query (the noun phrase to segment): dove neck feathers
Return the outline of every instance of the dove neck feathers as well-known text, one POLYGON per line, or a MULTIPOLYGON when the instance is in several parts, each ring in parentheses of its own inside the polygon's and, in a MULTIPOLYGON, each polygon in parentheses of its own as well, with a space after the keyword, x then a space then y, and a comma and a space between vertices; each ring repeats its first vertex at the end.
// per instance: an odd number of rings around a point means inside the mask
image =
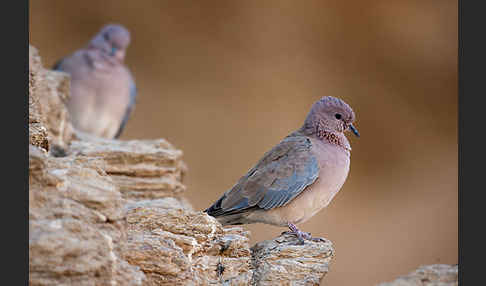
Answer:
POLYGON ((328 143, 334 145, 338 146, 349 152, 351 151, 351 147, 349 142, 343 132, 332 131, 323 127, 318 120, 316 124, 304 124, 299 131, 308 136, 314 136, 320 140, 328 143))

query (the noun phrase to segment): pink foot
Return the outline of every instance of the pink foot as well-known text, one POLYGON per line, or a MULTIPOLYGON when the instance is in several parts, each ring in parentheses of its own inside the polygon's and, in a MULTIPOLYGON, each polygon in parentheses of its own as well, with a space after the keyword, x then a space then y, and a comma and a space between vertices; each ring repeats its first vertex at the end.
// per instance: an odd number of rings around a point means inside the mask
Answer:
POLYGON ((301 231, 295 225, 291 223, 288 223, 288 226, 290 230, 289 232, 282 232, 284 233, 296 235, 302 245, 303 245, 305 240, 308 240, 318 242, 325 242, 326 240, 322 238, 316 237, 317 238, 312 237, 310 233, 301 231))

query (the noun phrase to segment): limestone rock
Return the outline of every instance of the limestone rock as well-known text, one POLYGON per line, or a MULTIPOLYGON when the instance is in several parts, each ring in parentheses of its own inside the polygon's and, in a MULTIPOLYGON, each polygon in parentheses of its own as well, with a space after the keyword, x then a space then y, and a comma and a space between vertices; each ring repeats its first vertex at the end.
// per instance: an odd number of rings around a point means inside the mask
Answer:
POLYGON ((44 81, 45 85, 44 89, 45 95, 40 98, 41 101, 46 101, 43 105, 43 111, 44 123, 53 144, 66 148, 67 148, 70 142, 73 138, 73 127, 69 119, 69 115, 65 103, 69 95, 70 83, 68 74, 61 72, 48 70, 44 70, 44 81))
POLYGON ((119 259, 123 244, 125 227, 122 221, 122 198, 116 186, 101 168, 103 162, 99 160, 79 160, 72 158, 54 158, 35 146, 29 145, 29 284, 34 285, 108 285, 118 281, 125 281, 123 285, 141 285, 144 275, 135 267, 119 259))
POLYGON ((334 255, 334 250, 331 242, 327 240, 324 242, 318 242, 306 241, 304 245, 299 245, 299 240, 293 235, 284 234, 272 240, 267 240, 256 244, 252 247, 253 267, 255 270, 252 281, 252 285, 319 285, 321 280, 327 273, 329 269, 329 264, 334 255))
POLYGON ((49 144, 47 136, 47 129, 40 123, 39 123, 34 122, 29 124, 29 144, 41 148, 45 151, 49 151, 49 144))
POLYGON ((29 102, 29 143, 33 145, 41 148, 45 151, 49 151, 49 144, 47 136, 47 130, 41 122, 41 105, 39 101, 40 95, 39 89, 41 85, 41 73, 39 72, 42 68, 39 55, 35 47, 29 46, 29 96, 28 94, 29 102))
POLYGON ((41 91, 40 93, 42 78, 41 80, 42 74, 40 71, 42 70, 42 64, 37 49, 29 45, 29 100, 29 123, 41 123, 41 108, 39 100, 41 91))
POLYGON ((139 207, 150 207, 170 209, 183 209, 193 211, 192 205, 184 198, 164 197, 166 198, 156 199, 141 200, 135 201, 127 200, 125 201, 124 210, 126 212, 131 209, 139 207))
POLYGON ((458 286, 458 265, 435 264, 433 265, 427 265, 419 267, 418 269, 405 276, 402 276, 391 282, 382 283, 377 286, 458 286))
POLYGON ((221 225, 213 218, 202 212, 194 212, 183 209, 170 209, 158 207, 136 207, 128 210, 126 216, 128 224, 128 233, 127 246, 124 257, 129 263, 139 266, 141 270, 145 272, 148 281, 146 285, 198 285, 219 284, 225 281, 239 280, 240 285, 248 285, 251 277, 250 264, 251 257, 248 242, 249 233, 240 228, 223 229, 221 225), (218 268, 223 270, 218 272, 218 268))
POLYGON ((41 123, 46 129, 50 144, 53 144, 66 149, 73 137, 73 127, 69 120, 69 117, 65 103, 69 97, 70 81, 69 75, 65 73, 45 69, 42 64, 38 51, 33 47, 29 45, 29 123, 41 123))
POLYGON ((182 151, 177 149, 164 139, 150 140, 137 140, 123 141, 88 137, 91 139, 84 141, 76 140, 72 142, 70 152, 74 155, 94 158, 97 157, 102 158, 106 163, 106 171, 111 177, 122 193, 124 198, 136 200, 151 199, 155 199, 167 197, 178 197, 185 189, 182 181, 187 168, 182 160, 182 151))
MULTIPOLYGON (((32 145, 29 149, 30 168, 29 173, 31 180, 29 195, 31 199, 30 206, 30 210, 33 214, 35 210, 46 208, 50 203, 57 204, 64 200, 68 200, 87 208, 95 215, 96 219, 91 222, 105 222, 108 220, 114 221, 122 218, 122 205, 121 196, 116 186, 112 181, 110 177, 103 173, 99 166, 102 162, 93 160, 81 163, 72 158, 51 158, 35 149, 32 145), (33 182, 34 178, 37 183, 33 182)), ((52 217, 59 217, 66 214, 69 209, 59 208, 60 214, 53 212, 57 209, 52 205, 48 212, 44 213, 42 217, 30 217, 33 218, 46 218, 45 215, 52 217)))
POLYGON ((59 284, 72 285, 109 285, 113 278, 114 267, 116 258, 112 251, 112 246, 109 237, 104 235, 95 228, 76 219, 54 219, 50 220, 31 220, 29 224, 29 256, 30 274, 29 285, 55 285, 59 284))

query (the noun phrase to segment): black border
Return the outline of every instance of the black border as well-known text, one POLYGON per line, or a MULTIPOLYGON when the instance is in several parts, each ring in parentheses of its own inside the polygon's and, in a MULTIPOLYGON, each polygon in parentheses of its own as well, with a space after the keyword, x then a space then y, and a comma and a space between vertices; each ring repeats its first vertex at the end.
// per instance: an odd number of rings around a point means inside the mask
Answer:
MULTIPOLYGON (((19 187, 13 188, 9 191, 19 193, 23 203, 15 204, 11 206, 19 212, 19 218, 13 220, 14 226, 19 228, 19 234, 12 236, 16 243, 20 243, 22 251, 18 251, 14 248, 11 250, 16 252, 9 257, 16 257, 19 261, 20 266, 11 273, 20 278, 18 284, 24 282, 27 286, 29 283, 29 187, 29 176, 28 172, 29 158, 28 152, 29 148, 29 133, 28 129, 29 115, 28 103, 29 85, 29 0, 23 1, 13 1, 9 4, 15 4, 21 12, 20 17, 15 20, 20 22, 14 30, 19 29, 15 42, 24 43, 14 53, 20 53, 23 60, 17 63, 22 70, 23 77, 19 75, 18 80, 13 80, 22 92, 18 92, 19 94, 12 93, 11 96, 14 96, 21 100, 25 107, 23 113, 19 112, 19 116, 22 116, 23 124, 23 128, 18 128, 18 132, 25 137, 25 144, 20 144, 16 141, 12 142, 15 148, 22 148, 26 151, 26 155, 22 158, 18 173, 24 176, 22 187, 20 187, 20 179, 14 183, 19 187), (22 273, 21 269, 25 269, 26 275, 22 273), (21 273, 13 274, 20 271, 21 273)), ((19 149, 20 152, 11 154, 23 154, 19 149)), ((11 58, 17 59, 16 56, 11 58)))
POLYGON ((2 94, 4 110, 1 114, 1 118, 4 128, 2 134, 3 165, 2 182, 3 203, 1 208, 2 212, 3 244, 5 252, 3 256, 6 266, 4 284, 15 285, 28 285, 29 261, 28 211, 29 203, 28 195, 29 189, 29 163, 28 159, 29 141, 28 123, 29 117, 28 111, 29 35, 29 0, 23 1, 11 1, 4 3, 4 14, 3 21, 3 36, 2 46, 3 62, 7 64, 2 67, 3 75, 3 85, 2 94), (14 108, 20 104, 20 108, 14 108))
POLYGON ((459 205, 459 251, 458 255, 459 269, 459 285, 478 285, 484 283, 484 258, 486 237, 483 233, 485 226, 485 201, 480 198, 486 190, 483 180, 486 169, 484 151, 486 144, 484 139, 485 106, 483 102, 486 95, 486 75, 484 71, 486 67, 486 61, 484 55, 486 48, 484 37, 484 29, 486 25, 484 9, 480 8, 481 1, 466 1, 458 0, 458 7, 458 133, 458 169, 459 195, 458 199, 459 205))

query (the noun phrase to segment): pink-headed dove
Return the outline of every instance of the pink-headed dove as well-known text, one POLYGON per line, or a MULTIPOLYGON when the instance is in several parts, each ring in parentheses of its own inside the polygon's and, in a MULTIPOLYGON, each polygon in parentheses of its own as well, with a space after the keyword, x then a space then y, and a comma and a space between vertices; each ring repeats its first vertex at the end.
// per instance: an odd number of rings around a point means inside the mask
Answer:
POLYGON ((343 131, 351 130, 359 138, 359 133, 353 125, 355 114, 349 105, 337 98, 327 96, 314 103, 302 127, 286 137, 277 145, 267 152, 259 162, 230 189, 210 207, 204 211, 214 217, 224 225, 231 225, 257 223, 263 223, 280 226, 287 226, 292 234, 296 235, 302 244, 305 239, 319 241, 321 238, 313 238, 309 233, 300 231, 296 225, 305 222, 323 208, 327 206, 343 185, 347 177, 350 164, 350 155, 351 147, 343 131))
POLYGON ((121 25, 110 24, 103 27, 97 35, 83 48, 57 62, 53 69, 69 73, 71 77, 71 92, 67 106, 73 126, 84 132, 106 138, 118 138, 123 130, 130 115, 134 109, 137 90, 131 73, 124 63, 126 51, 130 43, 130 32, 121 25))

